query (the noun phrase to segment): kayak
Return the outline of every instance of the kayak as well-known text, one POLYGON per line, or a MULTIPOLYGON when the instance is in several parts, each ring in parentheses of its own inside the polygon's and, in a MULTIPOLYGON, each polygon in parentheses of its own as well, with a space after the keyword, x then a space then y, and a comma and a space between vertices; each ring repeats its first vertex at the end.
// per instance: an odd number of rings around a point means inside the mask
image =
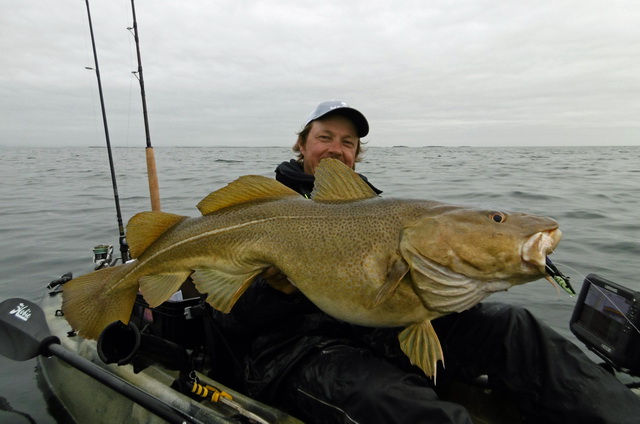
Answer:
MULTIPOLYGON (((74 332, 61 312, 61 290, 60 285, 42 299, 39 305, 23 299, 9 299, 0 303, 0 335, 4 342, 0 346, 0 354, 11 359, 23 361, 38 356, 40 388, 56 400, 65 415, 63 422, 122 423, 301 423, 296 418, 247 396, 211 378, 205 373, 189 369, 186 382, 184 369, 170 365, 171 347, 185 350, 178 342, 186 346, 196 330, 202 332, 197 319, 188 319, 199 298, 177 298, 152 310, 147 307, 141 298, 135 304, 130 327, 118 322, 108 326, 97 341, 85 339, 74 332), (125 342, 131 333, 116 332, 115 349, 107 342, 113 328, 134 328, 137 338, 154 337, 156 343, 145 361, 133 360, 125 342), (163 329, 164 337, 158 337, 151 334, 158 331, 158 322, 163 329), (183 309, 182 316, 166 313, 183 309), (136 321, 144 326, 141 335, 136 326, 136 321), (116 351, 120 355, 114 359, 110 355, 116 351), (164 306, 163 315, 158 315, 164 306)), ((442 399, 462 404, 466 407, 475 423, 498 424, 507 423, 516 424, 520 422, 517 408, 504 396, 490 389, 480 380, 474 384, 459 384, 439 385, 437 392, 442 399)), ((629 385, 636 395, 640 396, 638 384, 629 385)), ((191 344, 188 349, 191 356, 199 350, 191 344)), ((141 344, 135 344, 137 350, 142 352, 141 344)))
MULTIPOLYGON (((114 377, 147 393, 161 403, 181 412, 185 418, 184 422, 203 423, 237 423, 242 422, 296 424, 301 421, 276 409, 254 400, 209 378, 204 374, 193 371, 192 377, 197 378, 199 385, 203 387, 214 387, 227 396, 217 402, 207 399, 196 400, 170 387, 178 379, 179 372, 168 369, 159 363, 152 364, 136 374, 133 365, 106 364, 99 356, 97 342, 76 335, 60 312, 62 296, 60 290, 42 298, 41 306, 52 335, 57 336, 63 348, 88 360, 114 377)), ((86 374, 56 357, 38 356, 41 377, 51 393, 61 404, 73 421, 80 423, 125 423, 129 422, 162 423, 166 421, 130 399, 115 392, 86 374)))
MULTIPOLYGON (((193 371, 200 385, 213 387, 229 395, 236 406, 230 406, 220 401, 196 400, 170 387, 179 377, 179 371, 174 371, 157 362, 138 372, 133 365, 106 364, 100 356, 98 342, 82 338, 74 333, 61 312, 61 291, 57 290, 44 297, 40 304, 52 335, 58 338, 62 347, 88 360, 114 377, 144 391, 160 402, 182 412, 186 418, 184 422, 205 423, 272 423, 293 424, 302 422, 281 411, 250 398, 212 379, 200 372, 193 371)), ((162 423, 166 421, 132 400, 115 392, 88 375, 56 357, 38 356, 40 374, 47 391, 60 403, 68 416, 76 423, 90 422, 95 423, 133 422, 162 423)), ((460 384, 440 388, 442 397, 465 404, 476 422, 497 424, 506 423, 518 424, 517 409, 504 398, 492 392, 479 381, 477 385, 460 384)), ((176 303, 192 306, 192 301, 188 300, 176 303)), ((182 332, 188 334, 191 330, 182 328, 182 332)), ((139 306, 137 302, 133 313, 139 306)))

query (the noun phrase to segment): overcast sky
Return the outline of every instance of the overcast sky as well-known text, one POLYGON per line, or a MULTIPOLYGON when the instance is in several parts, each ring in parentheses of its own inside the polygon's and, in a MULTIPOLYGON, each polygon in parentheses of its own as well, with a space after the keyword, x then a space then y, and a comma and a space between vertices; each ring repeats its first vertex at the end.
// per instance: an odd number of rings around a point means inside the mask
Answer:
MULTIPOLYGON (((414 145, 640 145, 640 3, 636 0, 517 1, 495 0, 440 1, 228 0, 199 1, 136 0, 136 8, 152 141, 153 146, 253 145, 258 146, 290 146, 307 115, 319 101, 341 98, 364 113, 370 121, 369 146, 414 145)), ((0 0, 0 145, 68 146, 104 144, 104 137, 95 72, 84 68, 94 64, 85 2, 81 0, 0 0)), ((112 145, 145 146, 139 82, 131 72, 137 69, 135 42, 127 27, 132 25, 131 0, 90 0, 90 4, 112 145)))

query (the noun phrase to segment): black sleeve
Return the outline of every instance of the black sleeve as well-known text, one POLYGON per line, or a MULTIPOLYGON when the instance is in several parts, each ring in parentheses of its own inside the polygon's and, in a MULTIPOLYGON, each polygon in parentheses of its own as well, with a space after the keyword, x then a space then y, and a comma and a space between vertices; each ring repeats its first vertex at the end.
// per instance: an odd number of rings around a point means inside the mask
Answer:
POLYGON ((241 296, 231 310, 230 314, 237 323, 256 330, 271 327, 282 320, 291 320, 292 316, 317 310, 317 309, 302 293, 298 292, 291 294, 285 294, 272 288, 262 277, 257 277, 247 291, 241 296))

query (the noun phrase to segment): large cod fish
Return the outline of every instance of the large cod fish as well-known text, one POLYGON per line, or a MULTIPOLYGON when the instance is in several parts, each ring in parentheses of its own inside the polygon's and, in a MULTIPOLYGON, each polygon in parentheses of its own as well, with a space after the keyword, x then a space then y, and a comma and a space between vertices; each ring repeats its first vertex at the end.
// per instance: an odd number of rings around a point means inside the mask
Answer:
POLYGON ((107 325, 117 320, 128 323, 138 289, 152 308, 166 301, 190 275, 198 291, 208 294, 206 301, 216 309, 228 313, 257 275, 273 265, 281 270, 298 289, 322 310, 333 317, 355 324, 378 327, 406 327, 399 335, 400 346, 410 360, 428 375, 435 377, 437 362, 443 360, 442 349, 430 321, 448 313, 464 311, 495 292, 544 277, 547 255, 553 251, 562 235, 553 219, 527 214, 474 209, 425 200, 404 200, 378 197, 355 172, 337 160, 326 159, 317 168, 311 201, 273 179, 259 176, 244 176, 206 197, 197 205, 203 216, 192 218, 161 212, 142 212, 132 218, 127 225, 127 239, 134 262, 99 270, 72 280, 64 286, 63 311, 69 323, 85 337, 95 339, 107 325))

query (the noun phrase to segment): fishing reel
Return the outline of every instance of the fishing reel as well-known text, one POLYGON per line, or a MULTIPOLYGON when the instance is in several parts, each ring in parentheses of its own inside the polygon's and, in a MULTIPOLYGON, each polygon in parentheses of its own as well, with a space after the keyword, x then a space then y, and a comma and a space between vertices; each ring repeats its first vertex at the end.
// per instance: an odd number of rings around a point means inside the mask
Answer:
POLYGON ((95 265, 94 269, 97 270, 110 265, 112 261, 113 251, 113 245, 101 244, 93 247, 93 254, 94 256, 93 261, 95 265))

